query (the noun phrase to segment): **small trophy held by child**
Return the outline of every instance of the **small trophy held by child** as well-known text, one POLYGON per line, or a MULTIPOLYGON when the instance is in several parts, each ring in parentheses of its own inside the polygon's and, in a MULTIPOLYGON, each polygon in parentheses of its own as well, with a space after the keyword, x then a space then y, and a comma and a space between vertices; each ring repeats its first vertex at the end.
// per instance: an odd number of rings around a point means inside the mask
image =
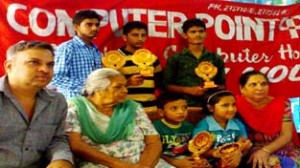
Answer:
POLYGON ((209 165, 209 164, 206 159, 201 157, 202 154, 209 150, 214 140, 214 136, 208 132, 206 131, 202 131, 204 132, 199 132, 194 138, 189 141, 188 146, 189 151, 193 153, 192 155, 193 159, 199 162, 201 166, 202 165, 206 165, 205 164, 201 162, 207 162, 207 165, 209 165))

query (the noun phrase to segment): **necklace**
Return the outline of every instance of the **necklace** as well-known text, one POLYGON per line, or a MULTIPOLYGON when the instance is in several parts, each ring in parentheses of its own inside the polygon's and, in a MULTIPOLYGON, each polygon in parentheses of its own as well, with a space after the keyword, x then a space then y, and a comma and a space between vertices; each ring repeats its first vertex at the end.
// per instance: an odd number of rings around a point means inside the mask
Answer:
POLYGON ((168 123, 165 119, 161 119, 162 123, 163 123, 170 128, 176 129, 181 127, 182 123, 180 123, 176 125, 168 123))

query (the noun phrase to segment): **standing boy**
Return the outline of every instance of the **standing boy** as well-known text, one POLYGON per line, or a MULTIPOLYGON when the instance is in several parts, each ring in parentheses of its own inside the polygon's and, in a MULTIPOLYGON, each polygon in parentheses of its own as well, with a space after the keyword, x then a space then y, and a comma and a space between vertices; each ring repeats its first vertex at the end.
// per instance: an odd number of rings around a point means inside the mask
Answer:
POLYGON ((95 11, 89 10, 84 10, 77 12, 73 18, 73 26, 76 33, 76 36, 72 39, 59 45, 56 50, 55 64, 54 71, 54 77, 50 85, 56 88, 58 92, 61 92, 66 98, 70 98, 80 94, 83 85, 86 78, 92 71, 96 69, 101 68, 101 54, 97 48, 92 42, 92 41, 97 35, 99 31, 100 19, 99 15, 95 11))
POLYGON ((147 77, 140 74, 140 70, 138 66, 132 62, 132 58, 134 53, 138 50, 142 48, 147 38, 148 30, 147 26, 145 23, 138 21, 130 21, 123 26, 123 34, 122 38, 126 44, 117 51, 121 52, 121 53, 126 56, 126 62, 124 66, 119 71, 127 78, 128 82, 127 81, 128 89, 128 98, 132 99, 142 104, 145 110, 148 114, 157 111, 156 102, 156 98, 154 94, 156 88, 159 88, 159 83, 162 78, 162 73, 160 64, 158 58, 155 61, 151 66, 155 67, 154 68, 154 76, 150 77, 147 77))
POLYGON ((204 43, 207 36, 205 23, 199 19, 195 18, 184 21, 182 28, 183 32, 183 37, 188 42, 187 47, 180 52, 176 53, 172 56, 168 58, 167 62, 163 81, 165 86, 168 91, 176 92, 182 94, 187 101, 189 107, 203 107, 202 101, 204 93, 208 90, 202 86, 204 86, 204 80, 196 75, 195 68, 202 62, 209 62, 213 64, 217 69, 217 73, 212 79, 218 88, 225 88, 225 76, 224 63, 222 59, 217 54, 209 52, 204 46, 204 43))

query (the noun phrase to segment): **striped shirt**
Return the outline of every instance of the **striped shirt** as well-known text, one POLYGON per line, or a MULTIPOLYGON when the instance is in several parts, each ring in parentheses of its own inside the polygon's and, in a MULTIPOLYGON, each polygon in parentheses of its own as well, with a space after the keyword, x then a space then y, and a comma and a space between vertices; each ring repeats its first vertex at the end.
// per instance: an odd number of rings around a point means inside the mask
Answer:
POLYGON ((54 87, 66 97, 64 98, 70 98, 80 94, 85 81, 87 77, 92 71, 96 69, 101 68, 101 54, 95 45, 93 44, 90 46, 86 45, 84 41, 80 37, 76 36, 74 38, 68 41, 63 43, 56 48, 55 56, 54 77, 49 85, 54 87))
MULTIPOLYGON (((134 100, 142 104, 142 105, 147 113, 154 112, 158 111, 157 110, 155 92, 157 79, 159 79, 162 74, 162 70, 158 59, 156 59, 156 60, 153 64, 154 72, 154 76, 152 77, 145 77, 144 80, 143 84, 138 86, 128 86, 128 93, 127 98, 134 100)), ((126 55, 126 62, 124 66, 119 70, 127 79, 131 76, 135 74, 139 74, 140 73, 140 69, 137 65, 133 63, 132 58, 133 53, 129 52, 124 49, 126 47, 123 47, 118 50, 124 55, 126 55)))

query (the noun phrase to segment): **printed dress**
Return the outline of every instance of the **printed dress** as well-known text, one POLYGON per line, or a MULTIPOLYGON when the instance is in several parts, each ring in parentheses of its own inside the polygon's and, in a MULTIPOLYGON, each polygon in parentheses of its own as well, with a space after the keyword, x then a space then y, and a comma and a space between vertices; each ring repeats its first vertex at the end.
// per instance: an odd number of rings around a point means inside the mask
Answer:
MULTIPOLYGON (((139 106, 136 111, 136 124, 134 134, 130 136, 123 140, 117 141, 107 144, 98 144, 93 142, 86 136, 82 135, 83 141, 102 152, 108 154, 108 155, 119 159, 125 161, 133 163, 137 163, 139 160, 145 146, 144 139, 144 135, 156 135, 158 134, 153 126, 151 122, 141 107, 139 106)), ((76 111, 76 107, 69 103, 68 114, 66 120, 66 132, 74 132, 81 133, 81 128, 76 111)), ((84 168, 106 168, 107 166, 90 162, 83 161, 76 159, 77 167, 84 168)), ((164 168, 169 168, 173 166, 171 166, 163 160, 161 159, 155 167, 164 168)), ((102 117, 103 121, 103 125, 107 125, 110 119, 108 116, 101 114, 103 113, 98 113, 100 117, 102 117)), ((87 109, 90 110, 92 109, 87 109)))

